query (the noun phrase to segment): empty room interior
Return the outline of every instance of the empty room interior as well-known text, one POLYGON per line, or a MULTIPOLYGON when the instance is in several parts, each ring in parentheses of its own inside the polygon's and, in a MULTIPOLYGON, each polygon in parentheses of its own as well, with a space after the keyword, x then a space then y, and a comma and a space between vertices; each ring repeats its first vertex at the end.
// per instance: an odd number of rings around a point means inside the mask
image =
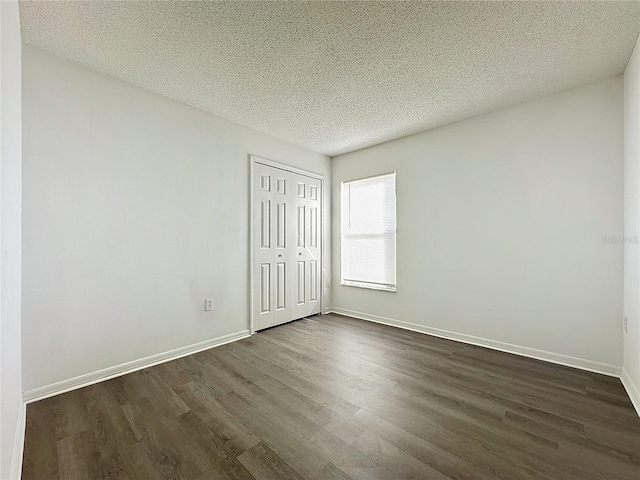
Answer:
POLYGON ((640 1, 205 2, 201 1, 7 1, 0 2, 0 480, 162 479, 446 479, 640 480, 640 29, 640 1))

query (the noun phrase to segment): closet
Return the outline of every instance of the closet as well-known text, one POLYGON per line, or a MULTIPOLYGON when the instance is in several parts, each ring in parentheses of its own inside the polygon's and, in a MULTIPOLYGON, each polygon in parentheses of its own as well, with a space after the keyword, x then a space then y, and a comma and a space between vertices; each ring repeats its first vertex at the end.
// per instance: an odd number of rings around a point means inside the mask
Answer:
POLYGON ((315 314, 320 313, 322 224, 321 211, 322 179, 317 177, 259 162, 253 157, 252 254, 252 266, 253 324, 256 331, 315 314))

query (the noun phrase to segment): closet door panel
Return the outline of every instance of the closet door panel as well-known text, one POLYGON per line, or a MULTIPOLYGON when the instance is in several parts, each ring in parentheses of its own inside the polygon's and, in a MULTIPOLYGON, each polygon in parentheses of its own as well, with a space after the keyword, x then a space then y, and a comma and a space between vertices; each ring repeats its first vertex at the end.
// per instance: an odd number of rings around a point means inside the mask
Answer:
POLYGON ((253 236, 252 240, 253 246, 253 302, 254 322, 256 330, 267 328, 274 325, 274 284, 273 259, 274 252, 273 245, 274 237, 273 224, 275 207, 274 206, 274 168, 256 163, 254 170, 254 200, 253 236))
POLYGON ((320 181, 306 176, 293 174, 293 180, 296 186, 295 196, 293 200, 295 204, 295 239, 294 256, 297 266, 294 279, 293 292, 295 301, 293 307, 293 318, 296 319, 319 313, 320 297, 320 268, 320 231, 320 181))
POLYGON ((278 325, 292 320, 291 299, 291 289, 292 249, 293 245, 291 220, 292 216, 291 208, 292 173, 274 168, 274 173, 276 188, 274 193, 275 211, 274 227, 275 231, 274 261, 276 270, 274 287, 276 303, 274 309, 274 325, 278 325))
POLYGON ((321 271, 319 267, 321 264, 321 231, 320 227, 321 221, 321 182, 317 179, 309 178, 307 184, 307 220, 305 224, 307 241, 306 248, 308 257, 307 261, 308 269, 307 279, 308 291, 308 298, 307 302, 309 315, 320 313, 321 275, 321 271))

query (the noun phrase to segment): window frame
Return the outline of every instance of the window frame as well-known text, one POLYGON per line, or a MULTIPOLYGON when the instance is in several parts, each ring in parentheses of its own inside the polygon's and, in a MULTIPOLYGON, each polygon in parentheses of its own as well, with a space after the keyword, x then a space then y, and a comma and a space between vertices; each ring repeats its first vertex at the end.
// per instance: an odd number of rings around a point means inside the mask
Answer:
POLYGON ((397 292, 397 173, 395 170, 387 172, 349 180, 341 182, 340 197, 340 285, 362 288, 381 291, 393 292, 397 292), (383 177, 392 176, 393 176, 393 182, 394 188, 393 192, 394 202, 394 207, 393 211, 395 228, 391 233, 386 232, 357 234, 344 232, 343 227, 344 188, 346 184, 383 177), (394 259, 393 263, 394 271, 395 283, 383 283, 345 279, 344 274, 344 237, 361 238, 374 238, 391 237, 393 242, 393 253, 394 259))

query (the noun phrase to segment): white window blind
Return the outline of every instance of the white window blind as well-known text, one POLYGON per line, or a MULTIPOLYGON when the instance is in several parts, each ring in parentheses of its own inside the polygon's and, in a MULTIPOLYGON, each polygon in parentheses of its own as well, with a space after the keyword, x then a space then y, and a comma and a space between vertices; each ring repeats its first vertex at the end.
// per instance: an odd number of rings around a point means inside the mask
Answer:
POLYGON ((342 183, 341 198, 341 284, 346 285, 392 291, 396 291, 396 173, 392 173, 342 183))

